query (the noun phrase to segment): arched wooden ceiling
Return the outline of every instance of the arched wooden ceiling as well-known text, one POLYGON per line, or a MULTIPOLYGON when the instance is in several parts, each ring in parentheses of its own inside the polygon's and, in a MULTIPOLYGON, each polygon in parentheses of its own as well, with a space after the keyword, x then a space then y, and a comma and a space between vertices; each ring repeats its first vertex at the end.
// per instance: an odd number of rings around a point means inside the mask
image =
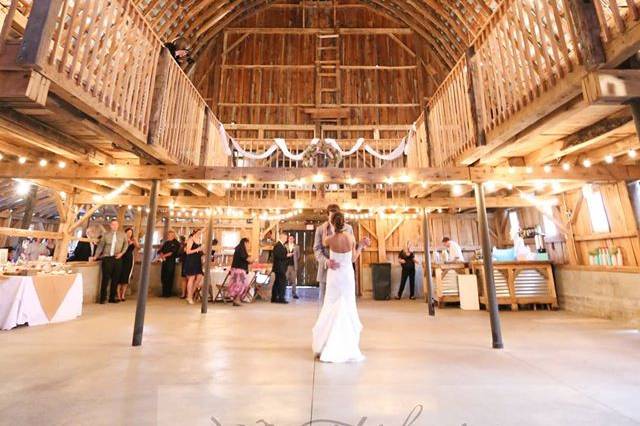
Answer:
MULTIPOLYGON (((408 27, 428 45, 445 69, 451 68, 463 53, 471 40, 484 23, 496 6, 496 0, 345 0, 337 3, 361 3, 373 8, 408 27)), ((181 36, 187 39, 196 56, 199 51, 224 28, 280 0, 138 0, 139 7, 164 41, 169 41, 181 36)))

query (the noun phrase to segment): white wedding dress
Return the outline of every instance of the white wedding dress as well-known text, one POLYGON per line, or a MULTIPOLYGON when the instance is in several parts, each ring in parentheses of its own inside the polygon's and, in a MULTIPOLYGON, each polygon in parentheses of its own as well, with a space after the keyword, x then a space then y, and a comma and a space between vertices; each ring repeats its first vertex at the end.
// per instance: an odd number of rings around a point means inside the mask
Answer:
POLYGON ((357 310, 355 292, 355 281, 351 251, 344 253, 339 253, 331 251, 329 257, 339 263, 339 268, 327 270, 326 294, 322 308, 313 330, 313 350, 316 355, 320 354, 320 361, 337 363, 362 361, 364 357, 359 348, 360 335, 362 327, 357 310))

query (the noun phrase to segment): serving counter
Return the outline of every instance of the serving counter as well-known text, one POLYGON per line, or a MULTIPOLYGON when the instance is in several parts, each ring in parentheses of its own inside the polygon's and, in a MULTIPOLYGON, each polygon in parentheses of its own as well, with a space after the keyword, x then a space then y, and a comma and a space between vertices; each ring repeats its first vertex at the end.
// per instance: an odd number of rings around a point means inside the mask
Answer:
MULTIPOLYGON (((496 289, 497 301, 499 305, 509 305, 513 310, 517 310, 519 304, 545 304, 555 309, 558 305, 555 285, 551 261, 526 261, 504 262, 493 261, 494 277, 496 289)), ((472 272, 478 276, 480 299, 480 303, 486 307, 488 303, 486 283, 482 261, 474 261, 470 263, 472 272)))

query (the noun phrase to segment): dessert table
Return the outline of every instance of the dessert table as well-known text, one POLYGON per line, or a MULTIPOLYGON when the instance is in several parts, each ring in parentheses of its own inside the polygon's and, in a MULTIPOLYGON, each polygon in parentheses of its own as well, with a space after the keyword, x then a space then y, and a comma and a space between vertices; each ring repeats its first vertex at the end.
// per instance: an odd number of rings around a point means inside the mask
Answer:
POLYGON ((0 329, 9 330, 19 325, 27 324, 31 326, 66 321, 74 319, 82 314, 83 290, 82 274, 38 274, 40 275, 22 276, 0 275, 0 329))

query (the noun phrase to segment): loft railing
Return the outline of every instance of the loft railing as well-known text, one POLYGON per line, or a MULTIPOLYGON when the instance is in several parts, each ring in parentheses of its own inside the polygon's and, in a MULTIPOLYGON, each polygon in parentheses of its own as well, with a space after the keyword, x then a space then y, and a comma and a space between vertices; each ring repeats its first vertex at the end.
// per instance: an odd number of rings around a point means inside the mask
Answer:
POLYGON ((616 36, 624 34, 634 25, 640 22, 640 1, 636 0, 595 0, 595 5, 598 18, 602 32, 602 38, 605 43, 611 42, 616 36))
MULTIPOLYGON (((469 54, 462 58, 436 91, 428 105, 427 126, 432 155, 432 165, 441 166, 455 163, 461 154, 478 145, 478 132, 488 135, 511 120, 517 120, 517 114, 561 85, 566 77, 575 71, 582 62, 575 27, 564 0, 504 0, 470 45, 469 54)), ((563 97, 554 93, 556 101, 563 97)))
POLYGON ((207 120, 213 116, 203 99, 176 62, 169 57, 160 40, 132 0, 34 0, 18 61, 23 65, 34 69, 52 82, 51 90, 64 99, 139 146, 146 144, 154 145, 150 152, 158 152, 163 160, 188 165, 195 165, 219 161, 206 158, 206 153, 216 151, 208 147, 212 133, 207 131, 207 120))
POLYGON ((581 62, 575 30, 564 2, 557 0, 513 0, 502 3, 490 21, 478 35, 472 44, 477 64, 473 69, 478 86, 474 91, 479 101, 479 119, 485 132, 489 132, 505 122, 529 104, 556 86, 581 62))
POLYGON ((436 91, 430 100, 428 108, 427 126, 429 137, 435 148, 432 153, 432 161, 435 166, 442 166, 452 164, 457 156, 476 146, 476 135, 471 108, 471 100, 469 96, 469 83, 466 57, 463 57, 454 67, 451 72, 436 91))

